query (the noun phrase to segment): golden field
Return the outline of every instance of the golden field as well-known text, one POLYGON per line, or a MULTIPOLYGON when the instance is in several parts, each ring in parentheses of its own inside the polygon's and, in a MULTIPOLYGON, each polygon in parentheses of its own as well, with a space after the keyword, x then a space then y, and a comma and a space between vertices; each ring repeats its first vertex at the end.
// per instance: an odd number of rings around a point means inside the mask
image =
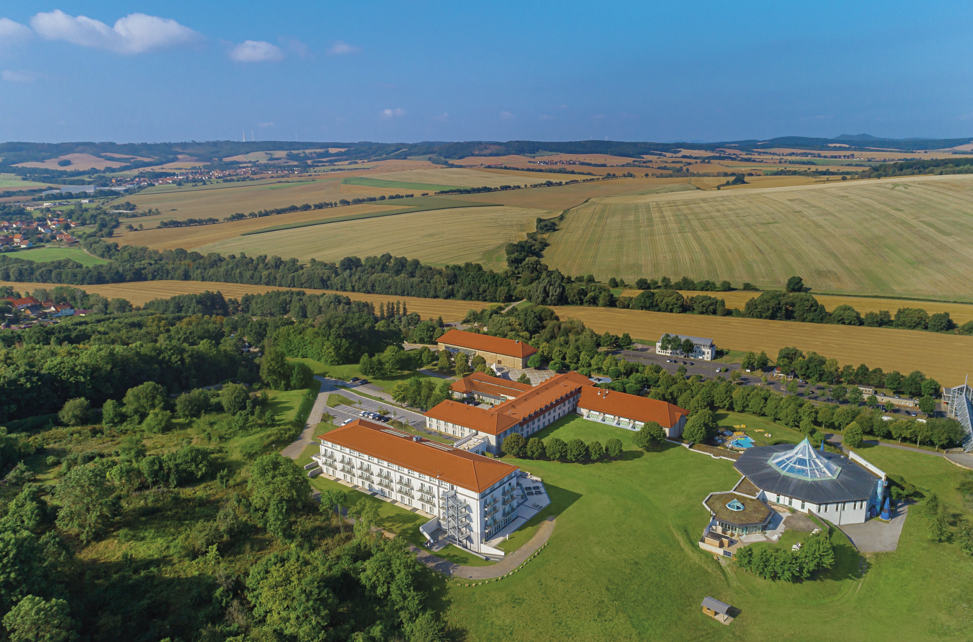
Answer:
POLYGON ((527 172, 521 172, 497 170, 493 171, 461 168, 439 168, 435 169, 420 169, 366 174, 368 178, 400 182, 461 187, 499 187, 503 185, 529 185, 550 180, 554 181, 565 180, 565 175, 527 172))
POLYGON ((41 162, 28 162, 15 165, 19 167, 60 170, 102 170, 102 169, 119 167, 125 164, 120 162, 112 161, 94 155, 83 153, 75 153, 73 154, 68 154, 41 162), (71 165, 64 167, 58 165, 59 160, 71 160, 71 165))
POLYGON ((305 260, 337 261, 348 256, 364 257, 389 253, 437 265, 464 263, 468 261, 480 262, 488 269, 501 269, 505 260, 503 249, 506 244, 525 239, 527 232, 535 230, 535 218, 557 214, 546 210, 490 206, 426 211, 270 232, 220 241, 198 248, 200 252, 263 254, 305 260))
MULTIPOLYGON (((790 346, 838 359, 841 365, 866 363, 870 367, 907 373, 917 369, 947 386, 960 382, 971 368, 968 356, 973 350, 973 337, 894 329, 805 324, 747 319, 672 314, 603 308, 569 307, 553 307, 560 319, 576 318, 597 332, 628 333, 634 338, 653 341, 665 333, 679 333, 712 338, 721 349, 765 351, 773 359, 780 348, 790 346)), ((104 285, 70 286, 111 298, 125 298, 137 306, 158 298, 166 298, 180 294, 220 291, 226 298, 239 298, 248 293, 258 294, 273 290, 294 289, 268 286, 213 282, 177 281, 152 281, 104 285)), ((411 312, 417 312, 424 318, 442 317, 447 322, 461 320, 469 309, 481 309, 495 304, 473 301, 460 301, 303 289, 308 292, 321 293, 329 292, 372 303, 404 301, 411 312)), ((23 293, 38 288, 51 288, 56 284, 1 282, 23 293)))
POLYGON ((914 370, 920 370, 945 385, 958 384, 972 368, 968 355, 973 354, 973 337, 906 330, 811 324, 736 318, 684 315, 603 308, 572 307, 553 307, 560 318, 576 318, 599 333, 610 332, 620 335, 626 332, 635 338, 654 342, 665 333, 690 335, 711 338, 720 349, 766 351, 772 360, 783 347, 797 347, 805 352, 814 351, 830 358, 837 358, 842 365, 866 363, 870 368, 880 367, 887 371, 898 370, 906 374, 914 370))
POLYGON ((791 275, 800 275, 813 290, 842 294, 909 296, 973 301, 973 262, 970 258, 970 240, 973 236, 973 176, 934 176, 847 182, 807 186, 713 192, 696 191, 638 196, 622 196, 594 199, 568 213, 560 231, 550 235, 551 246, 545 251, 545 263, 570 275, 594 274, 600 281, 614 275, 632 283, 636 278, 688 275, 695 279, 729 280, 738 285, 748 281, 762 288, 780 288, 791 275))

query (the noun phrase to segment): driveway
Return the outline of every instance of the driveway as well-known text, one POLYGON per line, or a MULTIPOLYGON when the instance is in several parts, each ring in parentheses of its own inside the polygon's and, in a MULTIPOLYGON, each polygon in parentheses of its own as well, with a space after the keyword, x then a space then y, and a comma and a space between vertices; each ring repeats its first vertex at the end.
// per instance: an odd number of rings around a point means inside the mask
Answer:
POLYGON ((896 508, 891 520, 887 523, 875 518, 869 520, 862 524, 845 525, 838 528, 846 534, 860 552, 867 553, 892 552, 896 550, 908 513, 909 505, 901 504, 896 508))

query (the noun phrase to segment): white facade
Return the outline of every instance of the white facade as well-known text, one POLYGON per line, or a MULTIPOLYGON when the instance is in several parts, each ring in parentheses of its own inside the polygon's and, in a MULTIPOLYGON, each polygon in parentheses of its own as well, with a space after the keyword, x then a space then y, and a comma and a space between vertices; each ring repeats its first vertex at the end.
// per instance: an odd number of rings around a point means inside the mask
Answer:
MULTIPOLYGON (((451 542, 480 554, 503 555, 502 551, 487 546, 486 542, 511 521, 516 510, 527 498, 519 481, 523 474, 518 468, 483 492, 460 487, 428 476, 413 470, 323 440, 318 455, 313 456, 324 474, 403 504, 416 508, 439 521, 439 525, 451 542)), ((539 481, 531 480, 531 485, 538 485, 539 481)))
POLYGON ((656 353, 665 356, 682 356, 699 360, 710 361, 714 358, 716 347, 711 339, 702 338, 684 335, 669 335, 670 337, 675 338, 681 341, 687 339, 692 340, 694 345, 693 351, 687 355, 683 355, 682 351, 674 350, 663 350, 661 345, 662 337, 657 341, 656 348, 656 353))
POLYGON ((760 491, 758 498, 790 508, 803 513, 813 513, 838 526, 850 524, 860 524, 865 522, 868 517, 869 500, 865 500, 819 504, 814 504, 789 497, 785 495, 760 491))

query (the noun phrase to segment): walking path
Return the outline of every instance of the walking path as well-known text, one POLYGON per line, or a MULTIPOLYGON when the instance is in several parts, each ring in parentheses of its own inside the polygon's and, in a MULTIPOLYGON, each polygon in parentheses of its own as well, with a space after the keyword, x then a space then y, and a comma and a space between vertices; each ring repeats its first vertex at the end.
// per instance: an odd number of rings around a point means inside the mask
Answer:
MULTIPOLYGON (((937 451, 931 451, 906 445, 885 443, 877 440, 863 440, 863 444, 874 446, 876 445, 884 447, 941 457, 947 456, 945 454, 937 451)), ((829 441, 841 445, 844 437, 840 434, 827 433, 825 438, 829 441)), ((841 449, 844 449, 843 444, 841 449)))
POLYGON ((973 454, 962 452, 950 452, 945 455, 945 458, 951 463, 963 468, 973 470, 973 454))
POLYGON ((500 561, 490 566, 461 566, 438 557, 413 545, 410 549, 417 554, 417 560, 424 565, 445 575, 465 579, 482 580, 498 578, 518 568, 548 541, 556 524, 556 518, 552 516, 542 523, 532 538, 520 548, 506 556, 500 561))
POLYGON ((308 418, 306 425, 299 438, 281 451, 282 455, 291 459, 296 460, 307 446, 311 444, 314 437, 314 432, 317 426, 321 421, 327 405, 327 401, 330 388, 325 379, 318 376, 313 377, 322 384, 321 391, 317 397, 308 418))

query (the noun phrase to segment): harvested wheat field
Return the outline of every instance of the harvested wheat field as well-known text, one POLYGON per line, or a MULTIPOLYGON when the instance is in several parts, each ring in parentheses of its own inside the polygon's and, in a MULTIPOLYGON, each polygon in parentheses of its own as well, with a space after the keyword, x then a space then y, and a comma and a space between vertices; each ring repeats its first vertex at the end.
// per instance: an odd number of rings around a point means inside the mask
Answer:
POLYGON ((457 168, 442 168, 438 169, 424 169, 379 173, 368 173, 367 178, 403 183, 424 184, 443 186, 452 186, 464 188, 471 187, 496 187, 517 184, 521 185, 539 183, 549 180, 555 181, 565 180, 565 176, 561 174, 553 174, 526 172, 494 171, 483 171, 475 169, 457 168))
POLYGON ((576 307, 553 307, 560 318, 576 318, 599 333, 608 331, 619 335, 628 332, 632 337, 653 342, 667 332, 712 338, 720 349, 765 351, 773 359, 782 347, 796 347, 806 352, 814 351, 830 358, 836 358, 841 365, 866 363, 871 368, 880 367, 887 371, 898 370, 904 373, 920 370, 945 385, 960 382, 973 367, 968 356, 973 352, 973 337, 906 330, 811 324, 738 318, 683 315, 615 309, 576 307))
MULTIPOLYGON (((412 297, 341 292, 308 288, 292 288, 220 282, 176 281, 149 281, 112 284, 90 285, 67 285, 94 294, 99 294, 107 298, 123 298, 135 305, 141 306, 151 300, 171 298, 178 295, 220 291, 226 299, 234 298, 238 299, 247 294, 262 294, 270 291, 289 290, 320 294, 340 294, 355 300, 370 302, 375 305, 395 300, 404 303, 411 312, 416 312, 423 318, 435 318, 442 316, 445 322, 461 321, 470 309, 479 310, 496 304, 473 301, 443 300, 412 297)), ((38 288, 50 289, 60 284, 15 282, 0 281, 0 286, 10 286, 20 293, 26 294, 38 288)))
POLYGON ((102 170, 108 168, 112 168, 121 167, 127 163, 108 160, 100 157, 85 153, 73 153, 54 158, 49 159, 42 162, 28 162, 15 165, 17 167, 73 171, 74 170, 102 170), (64 166, 58 165, 58 162, 64 160, 70 161, 70 165, 64 166))
POLYGON ((569 212, 560 230, 550 236, 551 245, 545 252, 545 263, 569 275, 593 274, 602 281, 614 275, 632 282, 639 277, 690 276, 695 279, 729 280, 737 285, 747 281, 766 288, 779 287, 792 275, 800 275, 813 290, 844 294, 934 298, 973 301, 973 292, 968 285, 973 278, 973 176, 933 176, 727 192, 699 191, 640 196, 622 196, 596 199, 569 212))
POLYGON ((366 257, 387 252, 436 265, 479 262, 489 269, 501 268, 505 259, 503 251, 505 244, 525 239, 526 233, 535 229, 535 219, 556 214, 545 210, 507 207, 476 207, 428 211, 270 232, 216 242, 197 249, 202 252, 262 254, 305 260, 337 261, 348 256, 366 257))
MULTIPOLYGON (((372 203, 319 210, 312 210, 210 225, 173 228, 153 228, 132 232, 119 228, 111 240, 122 245, 145 246, 155 250, 180 249, 192 250, 211 243, 233 238, 273 226, 294 224, 401 209, 400 200, 393 200, 390 205, 387 200, 381 204, 372 203)), ((135 226, 144 219, 128 219, 135 226)))

